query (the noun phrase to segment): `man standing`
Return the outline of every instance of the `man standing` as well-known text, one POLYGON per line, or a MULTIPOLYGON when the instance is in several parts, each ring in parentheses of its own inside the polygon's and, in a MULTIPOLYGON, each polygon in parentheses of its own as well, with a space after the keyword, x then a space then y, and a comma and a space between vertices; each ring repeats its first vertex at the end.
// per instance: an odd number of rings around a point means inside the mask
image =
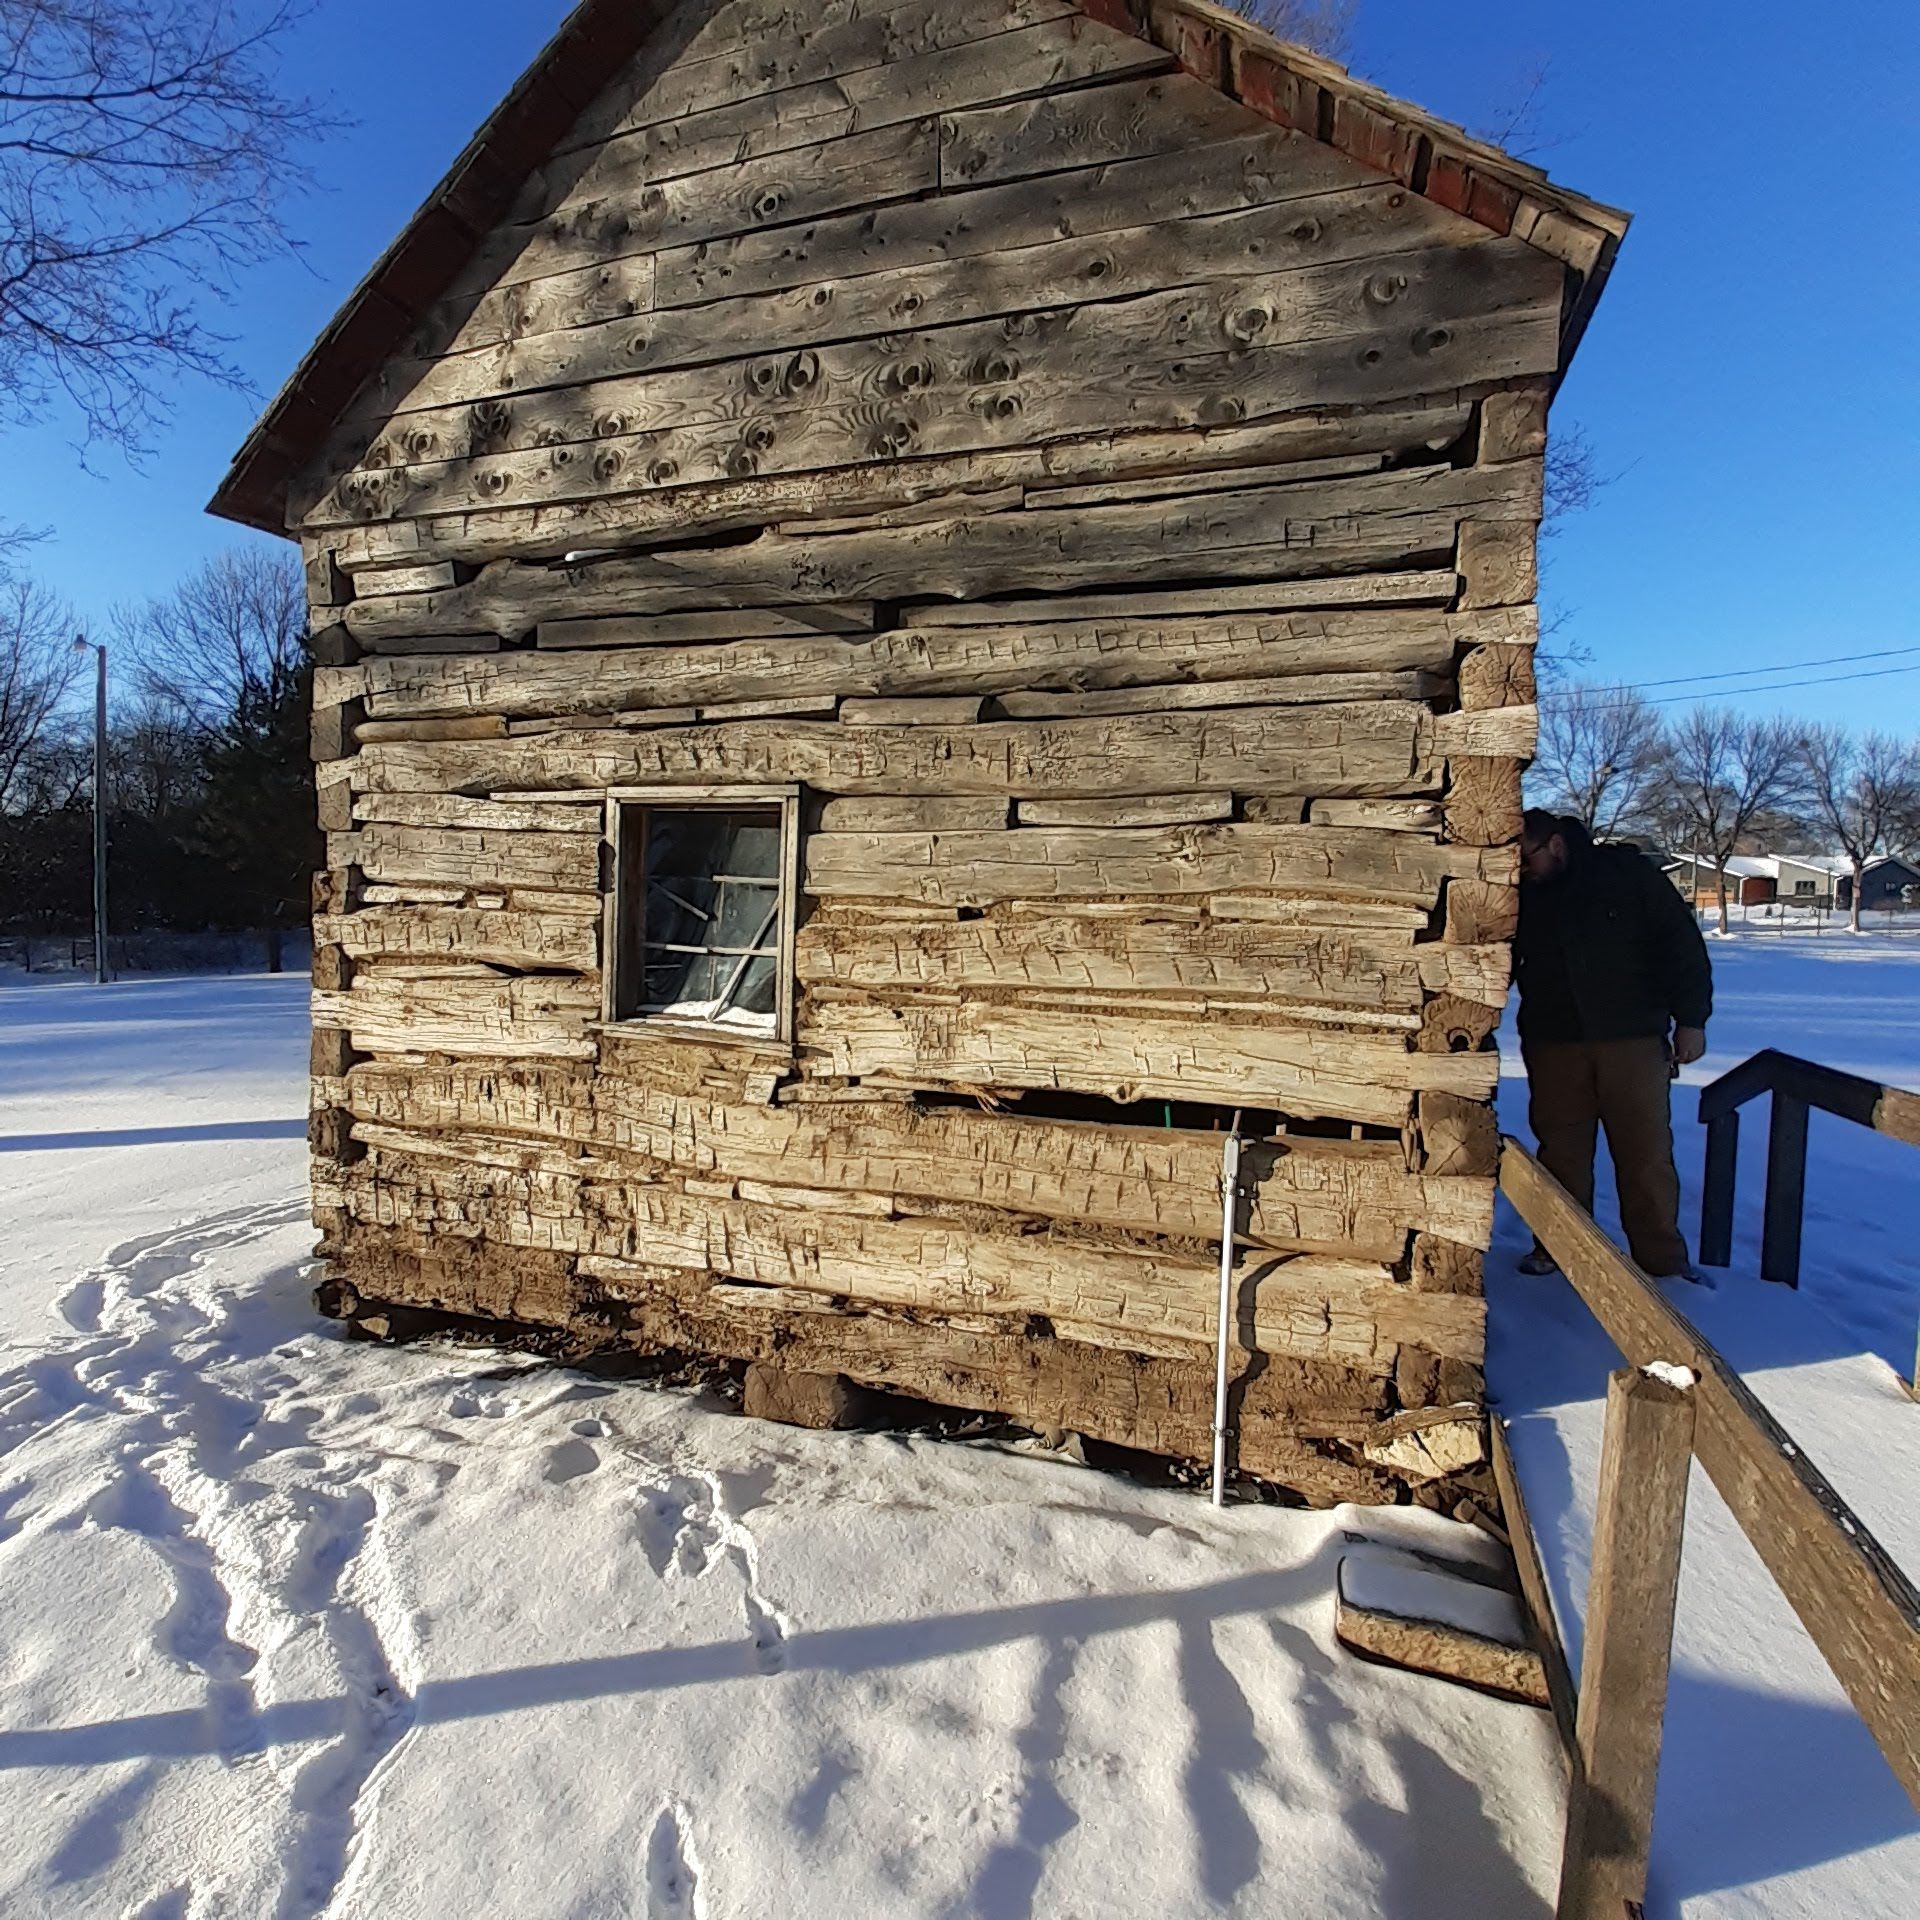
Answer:
MULTIPOLYGON (((1593 1207, 1596 1129, 1604 1127, 1615 1171, 1621 1217, 1633 1259, 1650 1276, 1698 1280, 1678 1225, 1679 1186, 1673 1154, 1669 1091, 1674 1066, 1702 1058, 1712 1003, 1711 967, 1693 910, 1654 865, 1632 848, 1594 845, 1580 821, 1535 809, 1525 815, 1522 846, 1522 891, 1515 959, 1522 1051, 1530 1087, 1530 1116, 1542 1164, 1583 1207, 1593 1207)), ((1521 1270, 1536 1274, 1554 1271, 1553 1259, 1537 1243, 1521 1270)))

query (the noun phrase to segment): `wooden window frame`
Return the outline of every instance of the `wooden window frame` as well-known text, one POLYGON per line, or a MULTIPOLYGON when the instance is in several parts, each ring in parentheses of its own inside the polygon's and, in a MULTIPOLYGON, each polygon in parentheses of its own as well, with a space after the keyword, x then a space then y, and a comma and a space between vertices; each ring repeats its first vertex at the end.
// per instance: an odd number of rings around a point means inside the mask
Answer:
POLYGON ((681 784, 608 789, 604 829, 611 863, 603 897, 603 1023, 626 1032, 658 1030, 675 1036, 750 1047, 793 1046, 796 1017, 796 941, 800 902, 801 789, 797 784, 761 785, 681 784), (780 905, 775 1018, 772 1034, 657 1013, 619 1014, 624 968, 639 961, 630 957, 622 937, 622 902, 626 897, 633 850, 627 827, 628 815, 635 809, 723 810, 756 807, 778 808, 781 840, 777 876, 780 905))

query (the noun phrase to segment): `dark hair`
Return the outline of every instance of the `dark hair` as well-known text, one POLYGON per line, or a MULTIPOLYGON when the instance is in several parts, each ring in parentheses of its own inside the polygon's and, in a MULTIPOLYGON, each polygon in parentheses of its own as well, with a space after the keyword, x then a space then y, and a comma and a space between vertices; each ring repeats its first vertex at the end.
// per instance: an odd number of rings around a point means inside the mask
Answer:
POLYGON ((1536 846, 1557 835, 1564 839, 1570 853, 1578 854, 1591 847, 1591 837, 1585 825, 1577 816, 1556 814, 1544 808, 1530 808, 1523 814, 1523 836, 1536 846))

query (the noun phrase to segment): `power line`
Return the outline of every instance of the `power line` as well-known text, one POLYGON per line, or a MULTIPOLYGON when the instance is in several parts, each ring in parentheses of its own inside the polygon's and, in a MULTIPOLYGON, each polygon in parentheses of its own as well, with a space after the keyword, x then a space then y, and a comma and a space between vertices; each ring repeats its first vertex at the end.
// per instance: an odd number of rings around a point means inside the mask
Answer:
POLYGON ((1630 684, 1637 689, 1753 677, 1778 672, 1798 671, 1805 668, 1852 664, 1859 661, 1898 657, 1920 653, 1919 645, 1847 655, 1781 663, 1760 667, 1716 673, 1706 673, 1630 684))
MULTIPOLYGON (((1920 661, 1908 666, 1846 674, 1817 676, 1759 686, 1717 689, 1720 697, 1741 697, 1863 680, 1920 673, 1920 661)), ((1641 701, 1640 686, 1672 685, 1673 680, 1642 683, 1608 683, 1595 691, 1616 694, 1617 698, 1592 700, 1585 703, 1592 709, 1627 706, 1638 702, 1650 706, 1691 703, 1717 697, 1714 691, 1685 695, 1672 695, 1641 701)), ((1791 669, 1777 667, 1758 671, 1786 671, 1791 669)))
MULTIPOLYGON (((1726 689, 1727 694, 1738 696, 1770 693, 1800 688, 1830 685, 1920 672, 1920 663, 1903 667, 1873 670, 1857 673, 1821 676, 1763 686, 1726 689)), ((1651 705, 1680 704, 1715 697, 1711 694, 1694 695, 1669 695, 1646 703, 1651 705)), ((1673 684, 1656 682, 1651 684, 1673 684)))

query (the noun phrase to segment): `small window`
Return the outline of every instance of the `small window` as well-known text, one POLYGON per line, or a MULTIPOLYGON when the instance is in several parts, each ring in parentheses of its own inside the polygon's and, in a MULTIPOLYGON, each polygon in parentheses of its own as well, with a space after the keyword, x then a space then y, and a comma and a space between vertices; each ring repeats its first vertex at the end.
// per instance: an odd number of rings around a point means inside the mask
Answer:
POLYGON ((792 1030, 792 941, 797 884, 797 789, 700 789, 617 791, 609 800, 615 874, 607 948, 613 956, 606 1014, 615 1021, 656 1021, 721 1037, 790 1039, 792 1030))
POLYGON ((1800 880, 1795 883, 1794 891, 1796 895, 1812 896, 1816 889, 1816 883, 1812 880, 1800 880))

